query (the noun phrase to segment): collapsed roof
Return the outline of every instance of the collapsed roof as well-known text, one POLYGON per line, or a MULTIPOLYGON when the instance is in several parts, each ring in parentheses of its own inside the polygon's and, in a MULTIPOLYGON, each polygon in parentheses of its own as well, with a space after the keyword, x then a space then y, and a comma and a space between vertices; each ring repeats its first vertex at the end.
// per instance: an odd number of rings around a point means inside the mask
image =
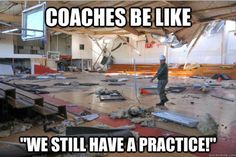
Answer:
MULTIPOLYGON (((154 37, 160 36, 169 36, 170 34, 174 34, 173 40, 181 41, 181 44, 190 43, 192 40, 201 29, 209 28, 208 24, 213 21, 226 20, 236 20, 236 2, 232 1, 167 1, 164 0, 160 1, 48 1, 47 6, 52 6, 57 8, 64 7, 69 7, 67 8, 76 7, 82 8, 85 7, 123 7, 127 9, 131 7, 149 7, 153 8, 160 7, 192 7, 192 27, 158 27, 158 28, 154 26, 149 28, 143 27, 132 28, 128 26, 121 28, 116 27, 108 28, 101 27, 101 28, 96 27, 85 28, 81 27, 77 27, 69 28, 71 27, 62 28, 58 27, 49 29, 52 31, 56 31, 68 34, 74 34, 83 33, 91 35, 104 35, 108 34, 123 35, 129 34, 140 35, 147 34, 151 33, 154 37)), ((38 4, 38 1, 19 1, 0 1, 0 29, 3 30, 10 25, 16 25, 21 26, 21 12, 25 6, 29 7, 38 4)), ((179 43, 174 43, 178 46, 179 43)), ((220 27, 221 25, 217 26, 220 27)))

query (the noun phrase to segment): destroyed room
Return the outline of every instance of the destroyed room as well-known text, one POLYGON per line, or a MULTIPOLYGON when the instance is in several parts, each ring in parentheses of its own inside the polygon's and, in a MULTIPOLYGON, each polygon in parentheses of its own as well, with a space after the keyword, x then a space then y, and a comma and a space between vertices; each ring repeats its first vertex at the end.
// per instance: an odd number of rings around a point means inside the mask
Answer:
POLYGON ((0 157, 129 157, 133 156, 140 157, 186 157, 236 157, 236 1, 216 1, 147 0, 143 1, 133 0, 73 0, 0 0, 0 157))

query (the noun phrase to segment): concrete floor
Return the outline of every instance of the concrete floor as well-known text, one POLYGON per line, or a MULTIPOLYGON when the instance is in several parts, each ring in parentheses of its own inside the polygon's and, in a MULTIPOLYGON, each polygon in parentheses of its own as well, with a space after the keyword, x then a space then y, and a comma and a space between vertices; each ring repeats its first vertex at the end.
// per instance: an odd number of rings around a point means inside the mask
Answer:
MULTIPOLYGON (((48 86, 45 90, 51 91, 50 92, 49 96, 56 99, 60 99, 69 103, 78 105, 82 107, 91 109, 99 113, 107 114, 114 111, 136 105, 148 108, 154 106, 159 101, 159 97, 156 95, 149 95, 143 96, 138 94, 138 97, 135 96, 134 81, 132 76, 128 76, 122 75, 112 76, 112 78, 121 78, 125 77, 130 79, 124 86, 108 86, 106 82, 101 82, 101 80, 108 78, 105 74, 84 72, 82 73, 67 73, 66 76, 76 76, 77 79, 42 81, 31 80, 33 81, 26 80, 22 81, 15 80, 16 83, 28 84, 30 83, 48 86), (126 100, 121 102, 117 101, 101 102, 94 93, 98 90, 106 88, 118 90, 125 96, 126 100), (99 83, 99 86, 93 86, 89 87, 85 86, 77 87, 56 87, 52 84, 59 82, 72 82, 75 81, 82 83, 99 83)), ((236 100, 236 90, 224 89, 219 86, 214 88, 207 94, 192 90, 188 90, 178 94, 168 93, 167 95, 170 101, 166 104, 168 110, 184 114, 191 117, 195 117, 201 120, 203 120, 206 113, 210 113, 219 125, 218 136, 220 137, 230 144, 236 144, 236 136, 235 132, 236 124, 236 103, 223 100, 211 97, 211 94, 221 95, 236 100), (191 96, 196 96, 200 99, 189 97, 191 96), (190 103, 194 101, 194 105, 190 103)), ((160 122, 156 127, 176 133, 189 136, 194 136, 202 135, 195 129, 191 129, 172 123, 160 122)), ((184 85, 188 85, 190 86, 194 83, 203 83, 210 80, 196 79, 190 78, 170 77, 169 82, 167 86, 184 85)), ((156 83, 150 83, 150 79, 138 79, 137 84, 138 88, 153 85, 156 83)), ((226 84, 236 83, 233 79, 229 81, 215 82, 221 85, 226 84)), ((132 154, 118 154, 115 156, 132 156, 132 154)), ((171 156, 183 156, 183 154, 176 153, 171 156)), ((138 154, 141 156, 150 156, 150 154, 144 154, 138 154)), ((193 156, 193 154, 186 154, 185 152, 184 156, 193 156)), ((14 136, 9 139, 13 140, 14 136)), ((35 131, 35 135, 39 135, 35 131)), ((164 155, 170 156, 168 153, 164 155)), ((156 154, 151 156, 157 156, 156 154)))

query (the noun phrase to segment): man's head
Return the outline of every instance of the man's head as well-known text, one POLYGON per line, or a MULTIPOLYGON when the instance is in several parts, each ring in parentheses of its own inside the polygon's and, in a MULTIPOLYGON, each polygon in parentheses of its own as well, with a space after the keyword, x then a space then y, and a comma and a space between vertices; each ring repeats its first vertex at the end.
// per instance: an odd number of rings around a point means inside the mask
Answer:
POLYGON ((160 64, 164 64, 166 60, 166 59, 164 55, 160 55, 160 64))

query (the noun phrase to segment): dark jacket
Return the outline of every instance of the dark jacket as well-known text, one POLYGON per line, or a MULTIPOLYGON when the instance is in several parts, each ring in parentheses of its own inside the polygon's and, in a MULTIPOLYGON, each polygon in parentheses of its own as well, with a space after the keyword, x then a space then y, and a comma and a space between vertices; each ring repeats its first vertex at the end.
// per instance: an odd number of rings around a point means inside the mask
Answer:
POLYGON ((157 76, 158 80, 168 80, 168 66, 165 62, 164 64, 161 64, 161 65, 157 72, 157 76))

